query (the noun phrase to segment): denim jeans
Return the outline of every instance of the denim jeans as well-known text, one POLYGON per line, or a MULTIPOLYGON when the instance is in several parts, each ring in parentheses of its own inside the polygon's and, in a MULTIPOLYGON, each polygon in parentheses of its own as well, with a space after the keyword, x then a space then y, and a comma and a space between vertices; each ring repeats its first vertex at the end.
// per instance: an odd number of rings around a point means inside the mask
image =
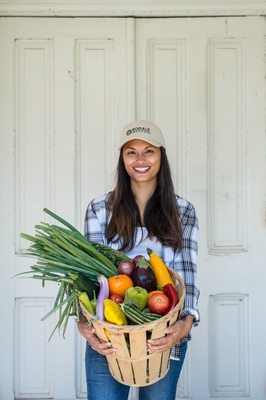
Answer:
MULTIPOLYGON (((91 347, 87 342, 85 360, 88 400, 100 400, 104 399, 113 400, 127 400, 130 387, 120 383, 113 378, 109 371, 108 364, 105 356, 101 355, 91 348, 91 347)), ((181 348, 181 356, 179 361, 174 360, 170 360, 170 367, 168 372, 164 378, 153 384, 139 388, 139 400, 160 400, 164 398, 168 400, 175 400, 176 389, 179 377, 184 361, 187 348, 187 342, 183 342, 181 348)))

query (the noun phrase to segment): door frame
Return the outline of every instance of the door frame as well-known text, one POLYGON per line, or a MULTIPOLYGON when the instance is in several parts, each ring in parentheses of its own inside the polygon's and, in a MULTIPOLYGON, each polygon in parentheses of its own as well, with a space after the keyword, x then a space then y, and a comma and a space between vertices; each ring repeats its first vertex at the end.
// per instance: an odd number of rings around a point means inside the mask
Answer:
POLYGON ((191 2, 185 2, 182 0, 171 1, 173 0, 158 0, 155 2, 152 0, 137 1, 129 0, 94 0, 80 1, 72 0, 43 2, 42 0, 21 1, 7 0, 1 0, 0 5, 0 16, 36 16, 40 17, 44 16, 97 17, 178 17, 199 16, 261 16, 266 15, 266 0, 243 0, 240 2, 237 0, 230 1, 220 0, 198 0, 191 2))

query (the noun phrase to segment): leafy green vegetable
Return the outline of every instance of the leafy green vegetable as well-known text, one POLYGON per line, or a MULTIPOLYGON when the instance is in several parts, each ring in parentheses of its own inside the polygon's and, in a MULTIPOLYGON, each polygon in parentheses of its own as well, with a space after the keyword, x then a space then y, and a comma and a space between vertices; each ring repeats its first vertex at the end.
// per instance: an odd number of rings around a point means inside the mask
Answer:
POLYGON ((21 237, 31 242, 31 244, 23 256, 29 257, 37 259, 36 264, 32 265, 31 270, 16 275, 27 275, 31 274, 30 278, 42 280, 42 286, 45 286, 46 281, 54 282, 60 285, 53 308, 49 313, 42 318, 43 321, 59 310, 59 319, 49 339, 49 341, 56 330, 61 330, 64 338, 68 322, 70 316, 75 315, 79 316, 79 304, 78 297, 81 291, 80 280, 78 277, 82 277, 84 284, 92 288, 92 292, 86 294, 90 295, 96 288, 96 293, 99 286, 97 275, 103 275, 107 278, 117 274, 117 266, 121 260, 128 260, 128 257, 108 246, 103 245, 99 243, 89 242, 78 230, 65 220, 46 208, 42 210, 66 227, 63 227, 42 222, 35 226, 35 237, 22 232, 21 237))

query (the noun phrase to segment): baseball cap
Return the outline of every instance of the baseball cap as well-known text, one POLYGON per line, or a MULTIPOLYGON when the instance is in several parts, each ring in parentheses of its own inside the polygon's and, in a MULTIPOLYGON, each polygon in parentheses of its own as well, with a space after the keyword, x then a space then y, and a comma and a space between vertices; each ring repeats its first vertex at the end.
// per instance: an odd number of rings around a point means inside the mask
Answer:
POLYGON ((135 139, 139 139, 148 142, 154 146, 159 147, 163 146, 165 149, 165 141, 162 133, 160 128, 154 123, 150 121, 144 120, 136 120, 126 125, 123 129, 121 133, 120 141, 119 150, 129 141, 135 139))

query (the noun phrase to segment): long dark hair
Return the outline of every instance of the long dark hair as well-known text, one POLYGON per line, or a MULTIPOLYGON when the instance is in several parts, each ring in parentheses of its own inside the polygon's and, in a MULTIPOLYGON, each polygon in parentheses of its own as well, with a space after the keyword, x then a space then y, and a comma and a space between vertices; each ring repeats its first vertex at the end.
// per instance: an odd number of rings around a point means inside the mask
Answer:
MULTIPOLYGON (((161 154, 161 162, 160 169, 157 176, 157 184, 153 194, 147 203, 145 208, 143 220, 150 239, 156 237, 159 242, 169 246, 175 251, 180 251, 182 247, 182 232, 176 195, 174 191, 170 168, 165 149, 160 146, 161 154)), ((116 179, 117 178, 115 189, 110 194, 107 204, 107 209, 111 216, 110 221, 107 227, 106 235, 108 243, 112 241, 121 242, 121 251, 129 251, 133 249, 136 244, 135 228, 142 226, 141 218, 138 206, 135 200, 131 189, 130 178, 124 167, 123 156, 123 150, 121 149, 117 167, 116 179)))

